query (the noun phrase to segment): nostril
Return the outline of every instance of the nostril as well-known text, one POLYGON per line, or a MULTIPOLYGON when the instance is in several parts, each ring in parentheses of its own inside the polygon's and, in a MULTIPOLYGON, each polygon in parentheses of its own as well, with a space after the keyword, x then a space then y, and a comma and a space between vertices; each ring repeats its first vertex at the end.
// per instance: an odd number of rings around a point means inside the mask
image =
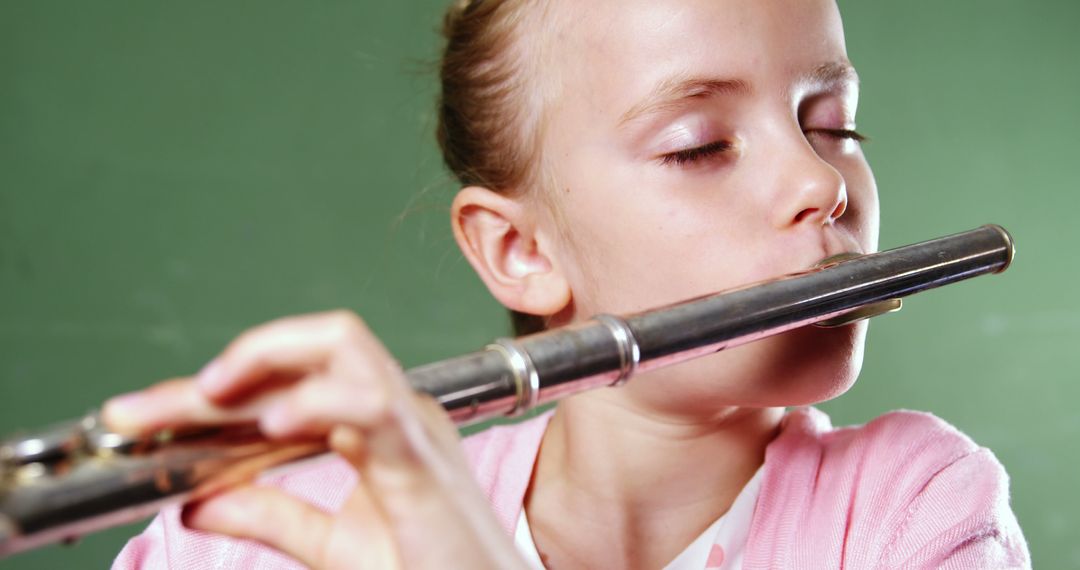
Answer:
POLYGON ((847 200, 841 200, 837 205, 830 217, 831 220, 836 220, 840 218, 846 212, 847 204, 847 200))
POLYGON ((819 210, 816 208, 806 208, 797 214, 794 219, 794 223, 798 224, 802 222, 819 210))

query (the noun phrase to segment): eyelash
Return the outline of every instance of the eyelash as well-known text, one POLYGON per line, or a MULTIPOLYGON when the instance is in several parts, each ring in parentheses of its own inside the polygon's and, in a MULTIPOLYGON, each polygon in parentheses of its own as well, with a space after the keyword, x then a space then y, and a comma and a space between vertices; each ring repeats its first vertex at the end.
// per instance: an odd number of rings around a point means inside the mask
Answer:
POLYGON ((840 139, 849 139, 861 143, 867 141, 868 138, 854 130, 848 129, 814 129, 807 131, 807 133, 816 132, 824 134, 828 136, 840 139))
POLYGON ((662 157, 662 164, 667 165, 683 165, 693 163, 728 151, 732 149, 732 145, 729 141, 719 140, 704 145, 699 147, 682 150, 667 154, 662 157))
MULTIPOLYGON (((702 146, 678 151, 662 156, 662 165, 681 165, 691 164, 731 150, 733 146, 729 141, 720 140, 712 142, 702 146)), ((819 133, 837 139, 853 140, 860 143, 867 141, 867 137, 854 130, 848 129, 811 129, 805 133, 819 133)))

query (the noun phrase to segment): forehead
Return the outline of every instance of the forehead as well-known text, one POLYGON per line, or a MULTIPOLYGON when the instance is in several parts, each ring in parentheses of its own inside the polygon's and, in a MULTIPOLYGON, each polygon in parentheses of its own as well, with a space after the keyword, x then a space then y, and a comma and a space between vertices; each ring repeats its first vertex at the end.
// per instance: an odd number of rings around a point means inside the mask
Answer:
MULTIPOLYGON (((834 0, 588 0, 562 0, 556 3, 561 21, 549 60, 559 73, 563 97, 586 103, 591 100, 595 111, 625 112, 639 98, 670 78, 680 76, 737 79, 756 83, 779 83, 805 75, 823 63, 845 59, 846 50, 839 13, 834 0)), ((754 85, 767 90, 771 85, 754 85)))

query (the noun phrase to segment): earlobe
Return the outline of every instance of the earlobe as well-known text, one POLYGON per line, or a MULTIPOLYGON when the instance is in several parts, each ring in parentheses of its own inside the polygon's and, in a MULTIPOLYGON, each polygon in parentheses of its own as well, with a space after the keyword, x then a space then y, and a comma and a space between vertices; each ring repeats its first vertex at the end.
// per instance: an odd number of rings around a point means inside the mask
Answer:
POLYGON ((459 191, 452 204, 451 219, 455 239, 463 253, 495 298, 507 308, 523 313, 545 316, 554 315, 566 307, 571 301, 570 288, 553 255, 552 246, 537 229, 538 225, 535 213, 520 199, 509 198, 485 188, 470 186, 459 191))

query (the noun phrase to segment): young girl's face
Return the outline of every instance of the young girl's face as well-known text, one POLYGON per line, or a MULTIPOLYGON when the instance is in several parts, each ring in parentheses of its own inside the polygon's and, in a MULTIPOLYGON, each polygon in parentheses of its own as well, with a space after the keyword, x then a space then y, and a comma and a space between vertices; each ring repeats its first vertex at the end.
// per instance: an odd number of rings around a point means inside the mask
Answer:
MULTIPOLYGON (((834 0, 592 0, 556 2, 552 16, 558 19, 546 44, 544 80, 549 96, 543 126, 543 149, 554 215, 547 222, 558 239, 553 260, 569 280, 574 304, 564 315, 570 321, 601 312, 625 314, 802 270, 831 254, 875 251, 878 233, 878 199, 872 174, 854 133, 859 81, 848 61, 840 17, 834 0)), ((833 330, 805 329, 667 370, 664 382, 632 382, 625 388, 673 409, 730 405, 791 405, 825 400, 847 389, 859 371, 865 324, 833 330)))

